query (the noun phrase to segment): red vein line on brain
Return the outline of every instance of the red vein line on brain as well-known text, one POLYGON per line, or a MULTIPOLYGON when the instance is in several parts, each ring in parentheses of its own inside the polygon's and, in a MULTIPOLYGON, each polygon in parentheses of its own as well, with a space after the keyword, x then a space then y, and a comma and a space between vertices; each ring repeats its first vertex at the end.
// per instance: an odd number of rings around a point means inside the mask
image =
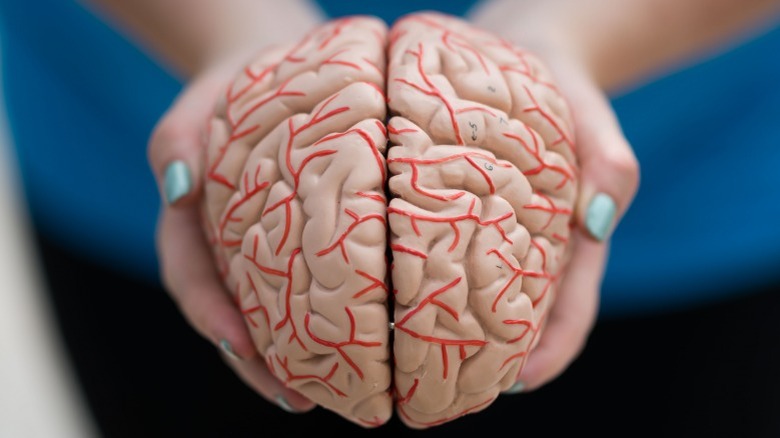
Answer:
POLYGON ((387 294, 388 288, 385 282, 363 271, 359 270, 355 270, 355 273, 371 281, 369 285, 352 295, 352 298, 355 299, 359 298, 368 293, 378 288, 383 289, 387 294))
POLYGON ((324 39, 318 48, 319 51, 323 50, 343 31, 344 27, 350 24, 354 21, 354 17, 347 17, 336 20, 328 29, 329 33, 324 39))
MULTIPOLYGON (((526 359, 528 354, 533 346, 533 343, 547 315, 548 307, 538 318, 536 325, 531 321, 524 319, 506 319, 502 321, 506 325, 520 325, 526 328, 518 335, 508 340, 506 344, 516 343, 522 341, 529 332, 532 336, 525 350, 511 355, 504 360, 499 368, 499 370, 510 364, 517 359, 526 359)), ((547 279, 544 287, 538 298, 532 301, 532 306, 535 308, 538 304, 546 295, 552 284, 558 280, 560 274, 550 274, 547 268, 546 261, 547 257, 544 248, 535 239, 530 242, 541 253, 542 259, 542 271, 545 275, 541 277, 547 279)), ((524 361, 518 370, 517 377, 523 369, 524 361)))
POLYGON ((454 134, 458 145, 465 145, 460 131, 459 124, 455 116, 455 111, 449 99, 443 94, 439 88, 434 85, 423 68, 422 61, 424 55, 422 43, 419 43, 417 52, 407 49, 405 53, 417 57, 417 69, 422 79, 428 88, 424 88, 420 85, 403 78, 394 78, 395 81, 406 85, 426 95, 435 97, 441 101, 448 111, 454 134))
POLYGON ((234 217, 235 212, 241 207, 270 185, 270 182, 266 181, 260 182, 258 178, 262 167, 258 165, 255 170, 254 180, 253 181, 254 185, 250 190, 248 171, 244 172, 243 176, 245 192, 241 198, 231 205, 223 216, 218 227, 217 238, 220 245, 226 248, 233 247, 241 245, 243 239, 240 237, 235 239, 229 240, 224 237, 225 230, 229 222, 240 222, 244 219, 238 217, 234 217))
POLYGON ((459 314, 452 307, 438 299, 439 295, 451 290, 462 281, 462 277, 459 277, 454 280, 429 294, 416 306, 408 312, 394 325, 395 329, 399 330, 407 334, 416 339, 433 344, 438 344, 441 350, 443 367, 443 378, 446 379, 448 374, 448 357, 447 346, 458 346, 461 360, 465 359, 466 352, 465 347, 470 346, 482 347, 487 344, 487 341, 475 339, 450 339, 428 335, 424 335, 406 327, 407 322, 412 318, 426 306, 431 305, 438 307, 457 321, 459 320, 459 314))
POLYGON ((334 39, 341 33, 343 27, 354 20, 350 17, 346 17, 338 20, 334 20, 329 25, 316 28, 306 34, 299 42, 284 58, 285 61, 292 63, 301 63, 305 61, 306 57, 295 56, 296 53, 313 39, 315 39, 319 36, 322 41, 319 46, 314 49, 317 53, 323 51, 329 44, 334 39))
POLYGON ((334 59, 344 53, 350 51, 349 47, 336 52, 322 62, 322 65, 340 65, 345 66, 362 72, 362 68, 357 64, 353 62, 334 59))
POLYGON ((444 45, 453 52, 457 53, 457 50, 452 45, 454 44, 463 49, 471 53, 478 61, 487 76, 491 75, 484 58, 471 44, 454 34, 449 30, 445 30, 441 38, 444 45))
POLYGON ((457 223, 462 221, 469 220, 475 221, 479 226, 486 227, 493 226, 507 243, 512 244, 513 242, 508 236, 500 223, 505 220, 514 216, 514 212, 510 211, 495 218, 483 221, 479 216, 473 213, 476 203, 476 198, 472 199, 467 213, 456 216, 447 216, 443 217, 437 216, 427 216, 420 214, 416 214, 409 211, 390 206, 387 210, 387 215, 394 214, 409 217, 413 229, 418 236, 423 236, 417 224, 418 221, 436 223, 449 223, 454 233, 453 241, 448 250, 450 252, 454 251, 460 240, 460 230, 457 223))
MULTIPOLYGON (((536 325, 530 324, 523 320, 504 320, 503 323, 508 324, 528 325, 529 329, 524 331, 520 338, 515 338, 515 342, 520 341, 527 333, 531 333, 531 337, 524 351, 509 356, 504 362, 504 364, 508 364, 517 359, 521 359, 521 362, 515 375, 515 380, 519 377, 525 365, 525 362, 531 349, 534 345, 535 340, 549 313, 550 308, 548 307, 538 316, 536 325)), ((503 363, 502 365, 500 369, 504 367, 503 363)))
POLYGON ((405 395, 401 395, 399 391, 395 387, 395 391, 397 394, 396 401, 399 406, 402 406, 410 402, 414 395, 419 385, 419 379, 415 378, 412 384, 409 389, 405 395))
POLYGON ((356 373, 362 381, 364 378, 364 373, 351 357, 345 352, 343 348, 351 345, 363 347, 367 348, 381 346, 383 343, 376 341, 363 341, 356 339, 356 323, 354 315, 349 307, 345 306, 344 309, 348 317, 350 325, 348 340, 339 342, 329 341, 318 337, 310 328, 310 321, 311 313, 307 312, 304 318, 304 326, 307 333, 313 341, 321 345, 335 349, 342 358, 356 373))
POLYGON ((339 366, 339 362, 335 362, 332 368, 326 376, 322 376, 311 374, 306 374, 296 375, 290 371, 288 363, 288 357, 280 358, 279 354, 275 354, 276 360, 285 372, 287 376, 283 378, 277 375, 284 382, 289 385, 289 383, 298 380, 314 380, 319 381, 328 387, 340 397, 345 397, 348 395, 332 384, 330 380, 335 374, 339 366))
POLYGON ((561 235, 557 233, 553 233, 552 236, 555 239, 565 244, 566 243, 568 243, 568 237, 561 235))
POLYGON ((472 54, 478 61, 486 75, 491 75, 483 56, 465 39, 437 21, 429 19, 425 17, 417 16, 410 16, 403 20, 418 22, 429 28, 434 28, 443 32, 440 38, 442 43, 445 47, 453 52, 458 53, 457 49, 452 45, 456 45, 472 54))
POLYGON ((555 84, 542 80, 539 76, 538 72, 534 72, 527 58, 530 54, 515 46, 508 41, 502 38, 491 38, 490 41, 485 42, 485 46, 496 46, 507 51, 516 57, 521 68, 508 64, 499 66, 499 70, 503 72, 510 72, 522 75, 530 79, 532 83, 540 85, 547 88, 560 96, 560 92, 555 84))
POLYGON ((374 416, 372 420, 368 420, 361 418, 357 418, 356 420, 366 426, 373 428, 378 427, 384 424, 385 420, 380 419, 378 416, 374 416))
POLYGON ((488 108, 483 106, 476 105, 474 106, 466 107, 455 110, 455 114, 460 114, 470 112, 482 112, 487 114, 495 118, 497 117, 496 113, 488 108))
POLYGON ((492 402, 494 398, 489 398, 484 401, 462 410, 456 414, 430 422, 422 422, 413 418, 406 412, 405 407, 414 396, 419 384, 419 380, 415 378, 413 383, 406 395, 400 397, 396 400, 398 412, 408 421, 420 425, 430 427, 446 423, 475 411, 492 402))
POLYGON ((387 203, 386 197, 382 195, 377 193, 366 193, 361 191, 357 191, 355 195, 376 201, 382 204, 382 205, 386 205, 387 203))
POLYGON ((486 255, 494 254, 507 266, 513 271, 513 274, 509 281, 505 284, 496 296, 492 304, 491 309, 494 313, 496 312, 498 303, 502 297, 515 281, 516 280, 521 277, 540 278, 550 278, 550 273, 546 272, 525 271, 522 267, 515 266, 500 252, 496 249, 491 249, 486 252, 486 255))
MULTIPOLYGON (((266 306, 259 304, 250 308, 243 308, 238 294, 236 294, 236 298, 237 304, 241 312, 253 327, 258 328, 258 324, 252 319, 251 314, 260 311, 262 312, 265 318, 267 329, 271 331, 269 314, 266 306)), ((258 291, 248 271, 246 273, 246 277, 249 283, 251 289, 257 301, 261 303, 258 291)))
MULTIPOLYGON (((256 103, 242 114, 238 120, 234 120, 232 108, 235 103, 264 79, 267 75, 276 70, 283 62, 298 63, 303 62, 306 58, 295 56, 297 52, 310 41, 314 32, 309 32, 294 46, 284 55, 281 61, 270 64, 256 74, 251 70, 250 66, 246 66, 242 73, 251 81, 235 94, 232 93, 236 79, 231 83, 226 92, 227 107, 226 114, 231 134, 224 144, 219 147, 217 156, 212 163, 207 174, 208 178, 235 191, 235 185, 217 170, 224 159, 230 146, 236 141, 259 129, 260 124, 238 131, 242 124, 255 112, 273 100, 280 97, 305 96, 305 93, 298 91, 288 91, 284 89, 294 77, 290 77, 281 84, 272 95, 256 103)), ((351 16, 337 21, 330 28, 330 34, 324 38, 317 51, 322 51, 342 32, 342 28, 353 21, 351 16)), ((349 49, 345 49, 335 53, 319 65, 338 64, 362 70, 357 64, 333 59, 349 49)), ((377 66, 366 59, 367 63, 379 70, 377 66)))
POLYGON ((274 254, 279 255, 289 235, 292 217, 291 202, 297 197, 297 193, 300 181, 300 176, 306 165, 316 158, 336 154, 337 150, 321 150, 308 155, 301 163, 298 169, 294 169, 292 162, 292 154, 293 144, 296 137, 306 130, 336 115, 349 110, 349 106, 344 106, 331 110, 322 116, 322 113, 335 98, 340 95, 337 93, 328 98, 316 111, 308 122, 295 129, 292 118, 288 118, 288 124, 289 136, 286 148, 286 164, 288 171, 293 178, 293 190, 291 194, 269 207, 262 213, 262 217, 264 217, 281 206, 285 205, 285 225, 282 236, 274 254))
MULTIPOLYGON (((517 353, 509 355, 501 364, 502 365, 498 367, 498 371, 501 371, 505 367, 514 364, 518 359, 522 359, 528 355, 528 349, 526 349, 517 353)), ((516 323, 520 324, 529 322, 525 320, 518 320, 516 321, 503 321, 507 324, 516 323)), ((520 340, 525 337, 525 335, 530 331, 530 327, 529 329, 524 330, 523 335, 518 338, 520 340)))
POLYGON ((533 104, 532 106, 523 110, 524 113, 538 112, 540 116, 548 122, 560 137, 552 142, 551 147, 561 143, 565 143, 571 152, 575 154, 575 149, 574 142, 550 113, 544 111, 534 95, 526 85, 523 85, 523 89, 531 100, 533 104))
MULTIPOLYGON (((539 326, 534 326, 532 322, 528 320, 522 319, 512 320, 514 319, 508 319, 501 322, 508 325, 519 325, 524 327, 524 328, 520 335, 507 341, 507 344, 516 343, 522 341, 528 333, 532 334, 531 342, 528 343, 525 349, 521 351, 508 356, 501 364, 498 369, 499 371, 512 364, 519 359, 523 359, 526 358, 532 346, 533 339, 538 331, 539 326)), ((521 369, 524 364, 521 363, 521 369)))
MULTIPOLYGON (((551 285, 557 281, 560 275, 560 271, 555 273, 550 273, 548 277, 546 277, 547 280, 544 287, 542 291, 538 297, 532 301, 532 306, 535 308, 538 304, 545 296, 551 285)), ((549 272, 547 269, 547 255, 545 250, 542 245, 538 243, 535 239, 531 239, 531 244, 541 253, 542 261, 542 272, 549 272)))
POLYGON ((539 79, 537 75, 532 74, 530 67, 527 62, 527 60, 523 57, 521 62, 525 65, 522 70, 516 67, 509 65, 505 65, 499 66, 499 70, 504 72, 508 72, 520 74, 530 79, 533 83, 541 85, 548 88, 554 92, 560 95, 560 93, 555 85, 549 82, 543 81, 539 79))
POLYGON ((396 128, 391 125, 387 125, 387 130, 392 134, 397 134, 395 135, 406 133, 414 133, 418 132, 418 130, 414 128, 404 128, 400 129, 396 128))
POLYGON ((489 188, 490 194, 495 194, 496 188, 491 177, 486 173, 484 169, 475 162, 473 158, 478 158, 494 166, 498 166, 511 169, 512 165, 502 160, 498 160, 488 154, 477 152, 465 152, 438 158, 422 158, 404 157, 392 158, 387 160, 387 164, 398 163, 408 164, 412 169, 411 182, 412 187, 422 195, 435 199, 444 201, 457 199, 466 194, 464 190, 452 195, 444 196, 424 190, 420 186, 418 181, 419 177, 419 173, 418 166, 435 165, 447 163, 461 159, 465 160, 468 164, 479 172, 485 180, 489 188))
MULTIPOLYGON (((253 114, 268 103, 280 97, 305 96, 305 93, 298 91, 289 91, 284 90, 293 78, 291 77, 280 84, 273 94, 255 103, 240 116, 238 120, 234 120, 231 111, 232 107, 235 102, 245 91, 236 96, 230 96, 231 85, 228 90, 228 106, 226 110, 226 114, 230 129, 231 134, 223 145, 219 147, 217 156, 210 166, 208 173, 208 178, 229 188, 235 191, 235 185, 231 182, 222 174, 218 172, 218 168, 224 159, 230 146, 236 141, 250 134, 260 128, 260 123, 240 131, 240 129, 245 121, 253 114)), ((260 77, 264 77, 266 72, 276 68, 281 63, 276 63, 266 68, 264 72, 260 77)), ((258 82, 253 80, 252 85, 258 82)), ((252 89, 249 86, 246 90, 252 89)))
POLYGON ((264 266, 257 261, 257 252, 259 245, 259 236, 255 234, 253 246, 253 255, 251 256, 244 254, 244 258, 250 261, 259 270, 267 274, 285 278, 287 281, 284 294, 284 316, 274 327, 274 331, 278 331, 282 328, 289 322, 291 329, 291 334, 287 342, 290 343, 294 340, 300 345, 303 350, 308 350, 299 335, 296 327, 292 318, 291 300, 293 279, 293 266, 296 256, 301 252, 301 248, 297 248, 293 250, 288 260, 286 272, 264 266))
POLYGON ((418 257, 422 259, 427 259, 428 255, 421 251, 399 244, 395 243, 391 245, 391 251, 405 253, 418 257))
POLYGON ((384 76, 384 73, 376 63, 370 59, 366 57, 362 57, 361 59, 368 65, 378 72, 380 75, 384 76))
POLYGON ((366 142, 374 157, 380 172, 382 181, 385 181, 386 177, 386 172, 382 155, 379 151, 375 142, 368 132, 359 128, 354 128, 344 132, 331 134, 322 138, 313 144, 312 146, 316 146, 322 143, 342 138, 351 134, 357 134, 366 142))
POLYGON ((504 132, 502 136, 518 141, 525 150, 534 157, 539 164, 537 167, 522 172, 526 176, 532 176, 540 174, 544 170, 548 169, 553 172, 560 174, 563 178, 555 188, 556 190, 561 188, 569 181, 574 181, 574 175, 568 170, 560 166, 548 164, 541 156, 540 146, 536 135, 527 125, 523 125, 533 141, 533 148, 518 134, 511 132, 504 132))
POLYGON ((574 212, 569 208, 559 207, 554 203, 550 197, 537 190, 533 192, 545 201, 549 205, 531 204, 522 205, 524 209, 544 211, 550 214, 548 220, 540 230, 541 231, 547 229, 557 215, 570 216, 574 212))
MULTIPOLYGON (((209 244, 213 247, 219 246, 219 237, 216 235, 217 231, 217 226, 212 223, 205 209, 200 209, 198 213, 201 221, 204 225, 205 238, 209 244)), ((228 276, 229 272, 225 255, 222 251, 213 251, 214 258, 218 275, 223 282, 225 282, 228 276)))
POLYGON ((340 247, 343 259, 344 259, 345 263, 350 264, 349 257, 346 250, 345 241, 351 232, 359 225, 372 219, 380 221, 384 226, 386 222, 384 215, 374 213, 361 216, 349 209, 344 209, 345 213, 351 217, 353 221, 337 240, 332 244, 316 253, 319 258, 332 252, 335 248, 340 247))
POLYGON ((517 336, 508 340, 507 339, 507 344, 517 343, 524 339, 527 333, 532 330, 537 330, 533 327, 533 323, 529 320, 525 319, 506 319, 501 322, 508 325, 520 325, 524 327, 523 331, 517 336))

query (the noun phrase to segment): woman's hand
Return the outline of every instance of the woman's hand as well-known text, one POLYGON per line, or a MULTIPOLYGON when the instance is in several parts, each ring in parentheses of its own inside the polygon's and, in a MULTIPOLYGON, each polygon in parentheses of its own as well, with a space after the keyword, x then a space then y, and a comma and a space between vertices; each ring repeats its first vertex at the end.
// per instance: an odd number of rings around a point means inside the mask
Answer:
POLYGON ((199 206, 203 189, 203 162, 206 143, 204 131, 217 99, 248 58, 239 55, 218 62, 193 78, 156 126, 148 147, 148 160, 157 179, 164 203, 158 223, 156 240, 163 282, 165 287, 191 325, 205 338, 220 348, 226 361, 247 384, 265 398, 288 411, 303 412, 313 408, 315 404, 298 393, 287 388, 270 373, 264 361, 256 351, 243 318, 218 274, 211 250, 203 232, 199 206))
POLYGON ((568 101, 573 115, 577 152, 580 168, 580 195, 574 210, 576 225, 572 232, 571 246, 572 256, 559 286, 558 296, 549 316, 539 342, 524 368, 519 379, 525 390, 536 389, 560 375, 579 354, 585 345, 597 315, 601 284, 608 257, 610 235, 634 198, 639 182, 639 170, 637 161, 604 94, 588 75, 582 65, 564 58, 556 60, 561 54, 539 53, 551 68, 558 88, 568 101))
POLYGON ((538 345, 527 363, 513 392, 538 388, 561 374, 583 349, 596 318, 601 284, 609 247, 609 237, 635 196, 639 181, 638 164, 631 148, 622 133, 605 93, 636 85, 673 68, 689 63, 723 47, 724 41, 734 41, 775 22, 780 11, 780 4, 775 0, 637 0, 628 2, 620 0, 484 0, 469 15, 475 25, 494 31, 507 39, 536 53, 550 67, 558 88, 569 102, 573 114, 578 155, 581 168, 581 194, 574 213, 577 224, 572 237, 573 257, 560 286, 559 295, 538 345))
POLYGON ((156 241, 162 279, 165 287, 188 321, 202 336, 221 349, 224 359, 248 385, 268 400, 286 410, 300 412, 313 409, 314 403, 286 387, 271 374, 255 349, 243 319, 217 273, 211 250, 202 229, 199 206, 203 190, 203 173, 206 143, 205 129, 220 93, 224 93, 230 81, 261 47, 297 40, 325 18, 310 0, 292 0, 281 2, 269 0, 172 0, 168 1, 142 0, 127 2, 116 0, 91 0, 97 11, 118 24, 165 67, 179 76, 187 85, 155 127, 148 146, 148 160, 159 186, 163 204, 158 223, 156 241))
POLYGON ((552 25, 552 14, 538 15, 551 21, 534 20, 536 11, 530 3, 511 1, 496 1, 487 3, 472 16, 472 23, 483 28, 492 30, 521 47, 529 48, 549 67, 558 89, 567 100, 573 117, 577 152, 580 168, 580 195, 574 212, 576 224, 570 242, 572 256, 559 286, 558 294, 538 343, 519 376, 518 383, 506 392, 513 393, 537 389, 562 374, 584 348, 597 316, 601 284, 608 255, 610 235, 634 198, 639 182, 638 163, 604 92, 594 79, 583 53, 578 50, 579 42, 568 38, 570 34, 552 25))

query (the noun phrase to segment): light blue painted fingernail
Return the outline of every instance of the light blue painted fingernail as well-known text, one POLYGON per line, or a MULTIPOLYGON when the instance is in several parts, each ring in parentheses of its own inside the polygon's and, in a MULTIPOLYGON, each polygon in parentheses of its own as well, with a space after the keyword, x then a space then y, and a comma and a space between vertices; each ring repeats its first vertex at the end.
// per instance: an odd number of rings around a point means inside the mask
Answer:
POLYGON ((298 413, 289 403, 284 396, 280 395, 276 395, 275 400, 278 406, 287 412, 292 413, 298 413))
POLYGON ((516 394, 520 393, 524 390, 525 386, 524 382, 518 381, 515 384, 503 392, 503 394, 516 394))
POLYGON ((237 356, 233 350, 232 346, 227 340, 223 339, 219 341, 219 345, 222 350, 230 359, 238 361, 241 361, 241 359, 238 355, 237 356))
POLYGON ((178 160, 170 163, 165 171, 164 180, 164 189, 167 203, 171 204, 189 193, 192 188, 192 182, 189 168, 183 161, 178 160))
POLYGON ((602 241, 606 238, 612 226, 616 211, 616 205, 614 201, 610 196, 603 193, 597 193, 591 200, 586 213, 585 224, 588 231, 597 240, 602 241))

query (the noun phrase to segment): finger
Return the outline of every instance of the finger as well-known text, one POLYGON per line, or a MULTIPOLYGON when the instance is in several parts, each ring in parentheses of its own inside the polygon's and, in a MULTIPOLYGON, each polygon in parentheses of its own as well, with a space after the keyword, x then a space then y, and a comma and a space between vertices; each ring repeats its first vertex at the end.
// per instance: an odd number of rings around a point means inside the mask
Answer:
POLYGON ((556 301, 547 320, 538 343, 531 353, 518 378, 518 382, 509 392, 527 391, 539 388, 561 374, 581 352, 584 347, 596 317, 599 299, 599 293, 607 252, 606 245, 594 241, 585 235, 583 231, 575 229, 572 235, 573 254, 566 274, 562 281, 556 301))
POLYGON ((263 359, 259 355, 249 360, 237 361, 233 359, 228 355, 223 356, 225 361, 239 377, 243 382, 262 396, 268 401, 277 405, 285 411, 293 413, 302 413, 312 409, 317 405, 299 393, 284 386, 281 381, 272 375, 263 359))
POLYGON ((579 227, 587 231, 590 237, 598 241, 607 240, 622 216, 629 207, 636 193, 639 183, 639 166, 636 158, 605 95, 587 77, 578 77, 564 86, 574 120, 577 143, 577 152, 581 173, 581 189, 575 209, 575 219, 579 227))
POLYGON ((222 284, 200 225, 197 208, 192 206, 182 209, 165 209, 162 214, 157 237, 161 269, 164 285, 190 324, 204 337, 227 352, 243 359, 249 359, 257 355, 242 316, 222 284))
POLYGON ((210 73, 193 81, 177 99, 162 118, 154 130, 147 149, 147 158, 157 181, 161 196, 166 204, 175 206, 192 204, 197 199, 202 188, 206 141, 206 129, 218 97, 225 85, 221 75, 210 73))

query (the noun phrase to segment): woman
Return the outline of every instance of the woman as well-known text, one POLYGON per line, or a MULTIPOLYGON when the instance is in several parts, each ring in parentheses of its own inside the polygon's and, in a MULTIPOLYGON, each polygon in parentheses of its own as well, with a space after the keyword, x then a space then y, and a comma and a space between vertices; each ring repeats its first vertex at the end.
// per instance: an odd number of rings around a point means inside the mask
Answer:
MULTIPOLYGON (((103 0, 83 6, 51 0, 32 8, 21 2, 2 2, 6 100, 28 198, 39 233, 54 301, 95 417, 108 436, 136 435, 152 430, 164 433, 249 435, 276 421, 293 431, 312 427, 353 427, 318 409, 300 421, 285 414, 267 415, 274 403, 287 410, 309 410, 311 404, 272 380, 254 355, 236 311, 222 295, 199 246, 184 245, 195 232, 192 207, 198 196, 198 174, 175 169, 196 169, 196 124, 245 53, 261 44, 293 40, 326 18, 357 13, 375 13, 390 22, 403 13, 432 8, 459 15, 536 51, 552 67, 574 109, 582 154, 584 191, 577 255, 561 293, 558 314, 514 389, 528 394, 503 396, 490 409, 435 430, 482 430, 487 423, 517 424, 519 430, 578 431, 606 412, 651 426, 696 432, 733 430, 757 436, 780 430, 771 413, 778 404, 777 382, 768 379, 779 361, 773 349, 779 332, 767 322, 778 313, 777 298, 762 289, 779 283, 776 269, 780 236, 769 218, 778 216, 777 177, 770 169, 780 162, 776 146, 780 135, 769 120, 778 110, 777 64, 778 30, 769 27, 778 10, 773 2, 736 0, 675 2, 566 1, 411 2, 351 8, 340 2, 131 2, 103 0), (228 374, 208 343, 198 342, 188 323, 224 351, 239 380, 228 374), (634 154, 642 165, 642 188, 634 201, 638 175, 634 154), (139 148, 152 133, 148 157, 152 172, 139 148), (754 159, 741 143, 746 138, 762 159, 754 159), (526 421, 505 414, 521 410, 526 421), (595 394, 608 403, 593 407, 595 394), (588 204, 598 200, 588 221, 588 204), (180 309, 163 297, 166 290, 180 309), (159 223, 157 249, 152 238, 159 223)), ((599 420, 599 431, 612 427, 599 420)), ((400 428, 395 420, 385 430, 400 428)))

